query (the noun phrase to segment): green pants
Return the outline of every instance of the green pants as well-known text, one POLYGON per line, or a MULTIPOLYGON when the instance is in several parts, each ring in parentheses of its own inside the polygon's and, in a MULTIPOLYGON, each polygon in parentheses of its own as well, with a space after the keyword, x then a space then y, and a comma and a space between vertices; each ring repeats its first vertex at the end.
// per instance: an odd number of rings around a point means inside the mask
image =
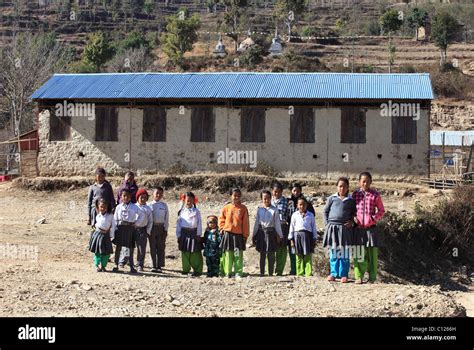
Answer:
POLYGON ((99 254, 94 254, 94 264, 97 268, 100 265, 105 268, 107 265, 110 254, 103 255, 99 254))
POLYGON ((203 259, 202 255, 200 251, 196 252, 183 252, 182 250, 181 254, 182 258, 182 269, 184 274, 186 274, 190 272, 192 267, 194 273, 197 274, 201 274, 203 270, 203 259))
POLYGON ((354 258, 354 271, 355 279, 362 279, 367 270, 369 274, 369 281, 375 281, 377 276, 378 262, 378 248, 374 247, 362 247, 363 259, 358 260, 358 257, 354 258))
POLYGON ((288 247, 286 246, 282 246, 284 247, 279 247, 276 252, 276 266, 275 270, 277 275, 280 276, 282 275, 286 264, 288 253, 288 247))
POLYGON ((224 260, 225 254, 221 254, 220 258, 219 259, 219 276, 223 277, 225 275, 224 270, 224 260))
POLYGON ((237 256, 234 251, 226 250, 225 249, 223 256, 223 262, 222 266, 224 275, 226 276, 230 276, 234 269, 234 273, 239 275, 242 276, 243 272, 243 251, 239 249, 239 253, 237 256))
POLYGON ((299 276, 304 276, 308 277, 312 276, 312 254, 303 255, 297 254, 296 257, 296 275, 299 276))

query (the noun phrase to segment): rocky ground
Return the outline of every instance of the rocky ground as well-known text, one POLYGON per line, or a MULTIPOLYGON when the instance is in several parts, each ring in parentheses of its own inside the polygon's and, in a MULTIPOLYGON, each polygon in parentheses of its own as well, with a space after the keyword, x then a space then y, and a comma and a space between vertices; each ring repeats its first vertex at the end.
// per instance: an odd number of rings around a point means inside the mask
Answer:
MULTIPOLYGON (((472 312, 473 293, 442 289, 437 285, 417 285, 403 282, 356 285, 352 283, 344 284, 326 282, 323 272, 310 278, 282 277, 258 277, 258 255, 254 249, 248 249, 245 254, 245 270, 249 275, 239 280, 226 278, 187 277, 180 274, 180 256, 173 234, 178 204, 175 191, 166 194, 171 214, 171 226, 168 240, 166 268, 163 274, 151 274, 148 258, 144 273, 138 275, 105 273, 96 273, 92 263, 92 254, 86 250, 90 232, 85 224, 85 207, 86 189, 50 193, 30 191, 14 188, 9 184, 0 184, 0 246, 3 250, 24 247, 37 249, 38 257, 16 258, 1 256, 0 273, 0 316, 251 316, 453 316, 465 314, 466 310, 461 304, 466 305, 468 312, 472 312)), ((207 202, 204 194, 197 192, 201 199, 199 207, 204 217, 218 212, 225 198, 207 202)), ((385 201, 387 208, 412 210, 414 198, 398 196, 385 201)), ((256 194, 246 194, 244 199, 253 217, 257 205, 256 194)), ((322 203, 316 207, 318 225, 322 226, 322 203)), ((434 192, 424 191, 416 196, 433 196, 434 192)))

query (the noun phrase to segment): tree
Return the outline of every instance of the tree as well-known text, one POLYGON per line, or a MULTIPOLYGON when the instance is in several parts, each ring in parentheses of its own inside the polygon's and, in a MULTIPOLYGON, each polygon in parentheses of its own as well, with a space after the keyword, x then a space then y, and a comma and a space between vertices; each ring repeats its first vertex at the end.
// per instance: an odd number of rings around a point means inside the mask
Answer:
POLYGON ((403 17, 396 9, 392 9, 385 12, 379 19, 379 23, 383 31, 388 33, 389 39, 389 44, 388 48, 389 56, 389 73, 391 73, 391 69, 394 62, 395 53, 396 49, 395 45, 393 45, 392 40, 392 34, 400 29, 403 23, 403 17))
POLYGON ((131 48, 118 53, 113 59, 109 61, 107 65, 109 72, 140 72, 149 71, 152 66, 153 62, 153 57, 147 52, 145 48, 131 48))
POLYGON ((263 56, 264 52, 263 48, 259 45, 255 44, 246 51, 240 56, 240 62, 244 65, 251 69, 255 68, 255 66, 263 61, 263 56))
POLYGON ((275 21, 275 25, 278 26, 279 23, 283 22, 286 26, 288 30, 288 42, 290 41, 291 35, 291 28, 296 19, 296 17, 302 15, 306 8, 307 4, 307 0, 277 0, 274 7, 273 16, 275 21))
POLYGON ((447 54, 447 50, 450 43, 452 43, 458 27, 458 22, 453 16, 446 12, 440 12, 435 15, 433 19, 431 31, 431 38, 439 49, 441 54, 440 63, 441 66, 446 63, 447 54))
POLYGON ((223 22, 225 27, 227 27, 223 29, 229 34, 226 35, 233 39, 234 45, 234 50, 237 51, 238 47, 238 31, 241 26, 243 17, 247 15, 246 14, 247 0, 223 0, 225 7, 224 21, 223 22))
POLYGON ((408 26, 415 29, 416 40, 418 41, 418 29, 424 25, 426 21, 429 17, 427 12, 423 9, 420 9, 416 7, 414 8, 413 8, 410 14, 407 18, 408 26))
POLYGON ((13 132, 15 136, 32 129, 35 125, 35 119, 33 111, 34 105, 29 99, 30 95, 46 81, 54 72, 63 71, 73 58, 72 51, 67 48, 58 42, 54 33, 38 35, 34 35, 30 33, 24 33, 15 35, 12 41, 11 45, 3 50, 0 59, 2 69, 0 72, 4 87, 4 93, 7 103, 7 112, 12 122, 13 132))
POLYGON ((82 62, 86 65, 88 65, 95 68, 96 71, 99 71, 106 61, 113 57, 114 53, 113 47, 109 44, 109 40, 106 37, 103 32, 99 31, 89 35, 89 40, 87 44, 84 49, 82 56, 82 62))
POLYGON ((160 41, 161 41, 163 50, 173 64, 181 67, 183 62, 183 57, 185 52, 192 50, 194 44, 198 38, 197 31, 200 26, 200 20, 198 15, 194 14, 193 16, 189 17, 187 9, 182 9, 175 15, 167 17, 166 32, 162 34, 160 41))

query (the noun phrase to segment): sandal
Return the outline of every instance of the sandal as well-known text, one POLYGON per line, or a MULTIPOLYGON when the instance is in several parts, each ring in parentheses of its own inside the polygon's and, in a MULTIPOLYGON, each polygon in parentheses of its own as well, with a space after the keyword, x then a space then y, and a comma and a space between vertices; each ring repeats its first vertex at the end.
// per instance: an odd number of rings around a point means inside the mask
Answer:
POLYGON ((362 279, 356 279, 355 282, 355 284, 362 284, 362 279))
POLYGON ((348 281, 347 277, 342 277, 340 282, 343 283, 347 283, 348 281))
POLYGON ((331 282, 336 280, 334 276, 333 275, 329 275, 327 278, 327 281, 331 282))

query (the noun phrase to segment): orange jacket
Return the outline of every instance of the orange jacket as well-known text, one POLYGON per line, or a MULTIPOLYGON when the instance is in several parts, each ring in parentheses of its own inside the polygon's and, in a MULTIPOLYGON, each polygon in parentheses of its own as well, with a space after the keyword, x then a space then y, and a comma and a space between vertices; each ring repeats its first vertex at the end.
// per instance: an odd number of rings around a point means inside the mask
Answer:
POLYGON ((242 204, 236 205, 230 203, 225 205, 221 211, 219 218, 219 230, 227 231, 236 234, 242 234, 244 238, 248 238, 249 234, 249 215, 246 206, 242 204))

